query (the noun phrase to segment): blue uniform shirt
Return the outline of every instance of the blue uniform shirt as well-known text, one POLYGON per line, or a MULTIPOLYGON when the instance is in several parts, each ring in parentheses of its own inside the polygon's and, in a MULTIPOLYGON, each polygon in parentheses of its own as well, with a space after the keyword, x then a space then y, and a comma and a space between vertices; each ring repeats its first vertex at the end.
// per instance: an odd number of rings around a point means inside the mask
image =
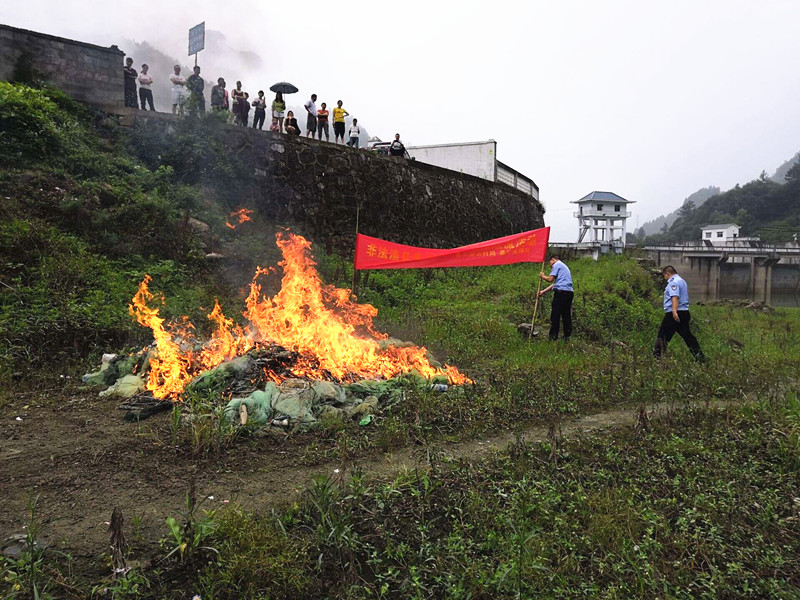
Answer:
POLYGON ((671 298, 677 296, 678 298, 678 311, 689 311, 689 302, 688 287, 685 281, 678 274, 674 274, 668 279, 664 294, 664 311, 668 313, 672 311, 672 307, 671 298))
POLYGON ((556 290, 569 291, 573 291, 573 284, 570 270, 564 263, 558 260, 553 265, 549 276, 555 277, 554 288, 556 290))

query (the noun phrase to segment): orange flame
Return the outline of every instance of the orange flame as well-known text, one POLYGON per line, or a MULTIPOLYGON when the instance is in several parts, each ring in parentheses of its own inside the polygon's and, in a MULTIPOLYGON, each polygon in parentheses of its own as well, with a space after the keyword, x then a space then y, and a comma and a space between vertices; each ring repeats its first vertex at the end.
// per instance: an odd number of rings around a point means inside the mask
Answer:
MULTIPOLYGON (((414 370, 426 378, 445 374, 453 384, 470 383, 469 379, 452 366, 439 369, 431 365, 424 347, 381 346, 388 336, 374 329, 373 320, 379 311, 369 304, 358 304, 350 300, 350 291, 322 283, 310 253, 311 243, 299 235, 278 233, 277 244, 283 253, 281 290, 272 298, 265 297, 257 280, 269 270, 258 268, 253 278, 243 314, 251 324, 243 329, 224 316, 218 302, 207 317, 217 324, 213 336, 199 352, 182 351, 172 334, 187 338, 189 327, 185 326, 172 333, 166 330, 157 310, 146 306, 154 297, 147 289, 150 279, 147 275, 129 309, 139 323, 152 328, 156 342, 157 358, 152 359, 147 386, 156 397, 176 396, 200 369, 208 369, 245 352, 262 342, 276 343, 302 356, 293 369, 294 376, 320 379, 332 377, 339 381, 378 377, 387 378, 414 370)), ((280 380, 277 375, 267 373, 268 378, 280 380)))
MULTIPOLYGON (((147 389, 151 391, 155 397, 162 398, 180 393, 192 378, 190 374, 191 362, 191 354, 182 352, 180 346, 173 338, 173 332, 167 331, 164 327, 164 319, 160 317, 158 308, 151 308, 147 304, 157 298, 147 289, 152 277, 146 274, 144 279, 129 306, 129 313, 136 318, 138 323, 151 329, 155 338, 156 355, 150 357, 147 389)), ((163 304, 163 296, 159 298, 163 304)))
POLYGON ((239 222, 233 225, 230 221, 226 221, 226 226, 231 229, 235 229, 239 225, 247 221, 252 221, 251 214, 253 214, 253 210, 245 208, 241 208, 229 214, 229 220, 234 218, 239 222))
POLYGON ((233 320, 225 317, 219 304, 215 299, 215 306, 211 313, 207 315, 208 319, 217 323, 217 328, 200 353, 200 363, 204 369, 211 368, 223 362, 245 353, 253 347, 254 343, 245 333, 240 326, 234 325, 233 320))

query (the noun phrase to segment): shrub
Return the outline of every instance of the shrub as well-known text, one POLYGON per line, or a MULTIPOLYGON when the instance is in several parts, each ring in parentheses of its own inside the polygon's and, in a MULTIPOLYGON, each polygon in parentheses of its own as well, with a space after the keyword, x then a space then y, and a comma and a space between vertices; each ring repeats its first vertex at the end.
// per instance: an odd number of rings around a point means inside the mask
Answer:
POLYGON ((82 142, 86 140, 87 132, 82 125, 79 117, 81 110, 61 92, 45 89, 37 89, 22 85, 15 85, 0 81, 0 156, 11 165, 22 165, 29 161, 50 161, 57 164, 67 164, 82 142))

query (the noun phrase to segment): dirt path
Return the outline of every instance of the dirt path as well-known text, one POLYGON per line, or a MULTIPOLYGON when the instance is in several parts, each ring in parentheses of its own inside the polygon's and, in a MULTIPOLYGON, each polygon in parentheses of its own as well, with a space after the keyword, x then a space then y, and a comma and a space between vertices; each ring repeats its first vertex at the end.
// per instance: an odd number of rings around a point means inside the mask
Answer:
MULTIPOLYGON (((130 535, 153 541, 165 534, 164 518, 180 513, 191 477, 196 479, 198 494, 208 498, 204 506, 209 509, 231 501, 256 511, 295 500, 315 474, 331 474, 342 465, 332 462, 311 466, 303 464, 303 445, 275 441, 238 443, 235 451, 211 458, 193 458, 166 448, 150 430, 169 416, 160 415, 140 425, 124 423, 115 403, 82 393, 62 396, 57 400, 21 396, 2 408, 0 419, 0 539, 23 530, 26 504, 33 494, 39 494, 41 514, 54 519, 46 534, 51 542, 64 541, 74 556, 95 556, 105 550, 107 521, 114 506, 120 506, 131 528, 135 517, 139 524, 130 535)), ((392 453, 371 455, 355 462, 370 474, 383 478, 420 465, 422 458, 419 448, 402 448, 392 453)), ((436 447, 444 456, 456 459, 479 459, 507 446, 515 439, 512 431, 499 431, 489 437, 436 447)), ((562 434, 569 436, 635 423, 636 411, 626 407, 562 422, 562 434)), ((526 441, 546 439, 547 427, 531 427, 524 431, 526 441)))

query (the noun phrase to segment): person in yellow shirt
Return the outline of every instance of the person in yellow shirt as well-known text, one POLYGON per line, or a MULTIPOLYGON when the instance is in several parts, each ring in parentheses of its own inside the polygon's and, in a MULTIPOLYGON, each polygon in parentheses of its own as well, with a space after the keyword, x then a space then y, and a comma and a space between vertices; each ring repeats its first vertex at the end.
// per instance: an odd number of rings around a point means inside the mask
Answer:
POLYGON ((344 143, 345 131, 345 116, 349 116, 349 114, 346 110, 342 108, 343 101, 338 99, 337 106, 333 110, 333 117, 334 119, 333 126, 335 137, 335 143, 339 143, 339 138, 341 138, 342 143, 344 143))

